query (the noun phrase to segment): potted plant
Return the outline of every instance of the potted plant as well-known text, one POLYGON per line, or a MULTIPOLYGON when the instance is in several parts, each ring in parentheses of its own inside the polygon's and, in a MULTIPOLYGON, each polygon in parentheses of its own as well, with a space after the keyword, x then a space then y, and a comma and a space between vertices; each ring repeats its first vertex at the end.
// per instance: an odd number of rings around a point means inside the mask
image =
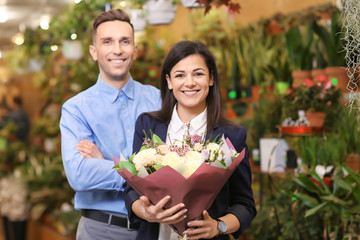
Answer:
POLYGON ((327 61, 324 55, 324 48, 319 38, 316 38, 314 42, 313 53, 314 51, 313 61, 314 59, 314 65, 312 70, 311 71, 311 78, 315 81, 317 77, 321 75, 326 75, 326 73, 325 69, 327 66, 327 61))
POLYGON ((346 143, 346 149, 347 155, 346 159, 345 164, 354 171, 360 172, 360 150, 359 146, 360 140, 360 116, 358 111, 353 111, 349 112, 348 108, 343 108, 339 115, 338 122, 336 123, 338 127, 337 130, 340 137, 342 141, 346 143))
POLYGON ((328 65, 325 70, 327 75, 329 79, 337 83, 339 87, 343 92, 347 91, 346 87, 349 79, 346 72, 345 65, 346 67, 345 55, 345 51, 343 51, 344 38, 344 34, 341 28, 342 26, 340 20, 340 11, 337 9, 335 9, 332 14, 331 22, 331 26, 325 26, 321 25, 314 21, 312 25, 314 32, 320 39, 325 49, 327 64, 328 65))
MULTIPOLYGON (((303 84, 299 85, 288 91, 286 95, 284 95, 282 99, 283 107, 283 118, 285 119, 290 117, 293 119, 297 119, 299 110, 304 110, 311 127, 322 127, 326 117, 327 118, 331 119, 338 113, 339 109, 342 105, 340 99, 341 101, 341 93, 340 89, 332 84, 332 82, 327 80, 326 76, 323 76, 316 81, 316 82, 310 79, 305 79, 303 84), (318 122, 315 122, 316 119, 311 119, 311 115, 315 115, 322 115, 322 121, 318 122)), ((327 125, 331 125, 330 123, 327 125)))
POLYGON ((177 5, 171 0, 149 0, 145 2, 144 6, 146 13, 146 18, 148 23, 152 25, 169 24, 174 20, 177 7, 177 5))
POLYGON ((345 167, 345 172, 342 167, 339 167, 334 170, 334 184, 330 187, 326 185, 318 174, 313 170, 309 170, 308 172, 313 179, 320 183, 320 186, 316 184, 304 173, 300 173, 298 177, 294 176, 293 181, 297 183, 298 189, 293 194, 295 201, 306 206, 304 214, 305 219, 310 219, 315 216, 317 217, 320 224, 322 234, 321 239, 345 239, 345 237, 352 240, 352 237, 359 237, 360 228, 358 223, 360 216, 360 197, 358 193, 360 190, 360 175, 345 167))
POLYGON ((292 84, 292 73, 288 57, 284 55, 280 55, 280 59, 269 64, 265 67, 264 66, 264 71, 267 72, 272 79, 275 83, 275 87, 278 93, 281 95, 285 94, 292 84))
POLYGON ((288 51, 289 56, 291 65, 293 70, 292 74, 293 80, 293 85, 296 86, 300 85, 304 79, 311 77, 310 72, 312 68, 312 58, 311 47, 313 40, 313 31, 310 25, 304 26, 293 26, 287 31, 285 35, 286 39, 286 44, 288 51))

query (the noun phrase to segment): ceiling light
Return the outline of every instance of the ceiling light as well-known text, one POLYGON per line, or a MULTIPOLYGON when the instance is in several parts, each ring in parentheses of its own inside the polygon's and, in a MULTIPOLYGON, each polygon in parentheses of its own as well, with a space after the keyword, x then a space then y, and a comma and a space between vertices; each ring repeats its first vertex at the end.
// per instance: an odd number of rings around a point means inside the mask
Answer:
POLYGON ((74 0, 74 3, 77 4, 81 2, 81 0, 74 0))
POLYGON ((0 22, 6 22, 8 19, 8 14, 5 8, 0 8, 0 22))
POLYGON ((0 60, 2 57, 2 52, 0 50, 0 60))
POLYGON ((127 4, 126 1, 121 1, 120 4, 121 9, 122 8, 126 8, 127 4))
POLYGON ((22 45, 24 42, 24 37, 22 33, 18 33, 16 34, 12 37, 12 41, 17 45, 22 45))

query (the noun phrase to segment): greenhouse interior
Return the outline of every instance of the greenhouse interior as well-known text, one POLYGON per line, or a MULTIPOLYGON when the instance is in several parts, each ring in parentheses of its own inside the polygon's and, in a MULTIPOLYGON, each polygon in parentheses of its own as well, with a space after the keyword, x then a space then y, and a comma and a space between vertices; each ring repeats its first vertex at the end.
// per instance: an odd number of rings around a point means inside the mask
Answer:
MULTIPOLYGON (((85 216, 76 194, 106 191, 89 185, 89 190, 79 187, 69 175, 81 170, 82 165, 67 163, 69 142, 74 138, 91 141, 89 136, 68 136, 71 127, 81 134, 80 123, 96 135, 89 123, 81 123, 84 113, 62 106, 70 99, 98 84, 99 68, 105 71, 100 59, 96 61, 94 54, 97 44, 93 38, 101 31, 93 32, 93 21, 99 14, 120 8, 127 13, 133 26, 134 42, 137 51, 130 69, 132 79, 153 89, 166 89, 176 100, 175 85, 170 91, 171 76, 162 82, 163 65, 175 44, 187 41, 200 42, 206 45, 216 61, 219 88, 223 117, 246 132, 246 152, 240 165, 248 165, 254 210, 248 226, 238 218, 239 225, 234 231, 225 219, 231 212, 217 221, 217 231, 228 238, 207 238, 212 239, 269 240, 360 239, 360 93, 359 87, 360 55, 360 0, 354 0, 159 0, 25 0, 0 1, 0 240, 67 240, 78 239, 79 221, 85 216), (65 120, 65 109, 74 111, 72 118, 65 120), (226 221, 229 229, 221 230, 220 223, 226 221)), ((123 135, 108 136, 107 141, 93 140, 105 159, 112 165, 124 146, 118 146, 113 160, 98 143, 105 144, 120 136, 132 142, 136 119, 129 118, 131 130, 123 128, 123 135)), ((136 118, 140 113, 158 110, 142 107, 148 103, 139 100, 136 118)), ((98 114, 97 124, 109 125, 113 121, 98 114)), ((202 212, 197 218, 204 222, 215 220, 210 210, 210 220, 202 212)), ((90 169, 88 178, 95 178, 101 171, 90 169)), ((183 234, 181 239, 199 239, 187 237, 170 223, 170 229, 183 234)), ((133 94, 146 97, 153 96, 145 90, 133 94)), ((126 195, 125 186, 112 189, 126 195)), ((230 189, 236 185, 240 190, 245 183, 238 180, 230 189)), ((125 179, 110 167, 117 179, 125 179)), ((165 195, 148 203, 155 205, 165 195)), ((93 104, 104 101, 93 96, 93 104)), ((127 203, 127 197, 121 197, 122 204, 127 203)), ((112 178, 113 185, 122 185, 112 178)), ((93 167, 104 168, 101 163, 93 167)), ((112 126, 114 134, 119 130, 112 126)), ((210 90, 215 80, 211 79, 210 90)), ((82 156, 82 161, 91 161, 82 156)), ((151 239, 144 236, 136 239, 151 239)), ((208 207, 220 191, 221 186, 208 207)), ((144 201, 142 197, 135 201, 144 201)), ((95 239, 113 239, 104 237, 95 239)))

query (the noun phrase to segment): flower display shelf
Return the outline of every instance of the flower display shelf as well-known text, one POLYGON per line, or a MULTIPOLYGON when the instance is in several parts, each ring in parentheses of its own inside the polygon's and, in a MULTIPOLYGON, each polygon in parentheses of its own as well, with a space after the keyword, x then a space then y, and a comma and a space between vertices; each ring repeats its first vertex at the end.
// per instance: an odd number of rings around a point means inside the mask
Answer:
POLYGON ((310 135, 318 133, 320 133, 323 131, 323 127, 319 127, 301 126, 289 126, 283 127, 285 126, 279 126, 279 132, 283 134, 292 135, 300 135, 298 136, 306 135, 310 135))

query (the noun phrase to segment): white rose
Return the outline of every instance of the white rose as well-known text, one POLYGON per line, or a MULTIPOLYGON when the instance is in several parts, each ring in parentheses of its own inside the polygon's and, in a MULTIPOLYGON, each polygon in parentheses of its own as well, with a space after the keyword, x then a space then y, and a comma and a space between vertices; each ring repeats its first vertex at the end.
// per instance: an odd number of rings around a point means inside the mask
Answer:
POLYGON ((199 152, 201 152, 204 148, 204 146, 203 145, 199 143, 195 143, 194 147, 194 151, 195 150, 199 152))
POLYGON ((154 165, 155 161, 156 150, 154 149, 144 149, 135 155, 133 159, 133 163, 134 163, 137 170, 139 170, 142 166, 144 167, 154 165))
POLYGON ((171 153, 166 154, 163 159, 162 165, 167 165, 175 169, 176 169, 176 166, 180 164, 183 164, 184 162, 183 158, 181 158, 178 154, 174 152, 169 152, 171 153))
POLYGON ((201 153, 194 151, 189 151, 185 156, 186 163, 194 161, 199 161, 203 162, 205 160, 202 157, 201 153))
POLYGON ((220 149, 220 145, 216 143, 208 143, 210 144, 206 145, 206 149, 207 149, 212 152, 215 152, 219 150, 220 149))
POLYGON ((185 169, 182 175, 186 178, 190 177, 200 166, 203 162, 202 160, 193 160, 195 161, 187 162, 185 165, 185 169))

